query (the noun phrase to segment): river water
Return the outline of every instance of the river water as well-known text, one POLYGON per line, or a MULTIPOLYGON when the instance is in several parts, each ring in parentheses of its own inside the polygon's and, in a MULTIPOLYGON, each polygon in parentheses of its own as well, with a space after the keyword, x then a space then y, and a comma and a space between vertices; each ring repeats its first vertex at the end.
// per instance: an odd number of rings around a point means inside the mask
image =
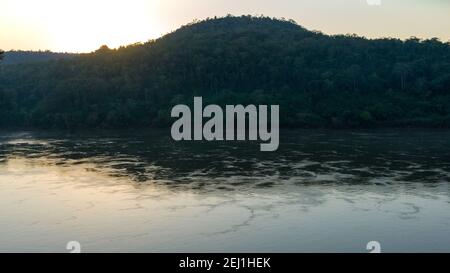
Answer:
POLYGON ((389 129, 369 131, 292 130, 280 132, 281 143, 279 150, 273 153, 260 152, 259 143, 239 142, 173 142, 167 130, 152 131, 77 133, 32 131, 28 132, 0 131, 0 252, 66 252, 67 241, 79 241, 83 252, 367 252, 366 246, 369 241, 379 241, 383 252, 450 252, 450 131, 389 129))

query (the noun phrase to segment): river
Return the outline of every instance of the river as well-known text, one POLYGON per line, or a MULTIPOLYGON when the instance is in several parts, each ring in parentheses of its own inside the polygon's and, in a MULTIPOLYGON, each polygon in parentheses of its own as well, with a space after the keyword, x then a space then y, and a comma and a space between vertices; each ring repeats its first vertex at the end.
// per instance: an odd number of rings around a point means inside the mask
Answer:
POLYGON ((365 247, 369 241, 379 241, 383 252, 450 252, 450 130, 389 129, 385 130, 293 130, 281 131, 279 151, 271 153, 260 152, 259 143, 241 142, 173 142, 167 130, 146 131, 79 133, 32 131, 0 131, 0 252, 68 252, 65 245, 70 241, 79 241, 83 252, 368 252, 365 247))

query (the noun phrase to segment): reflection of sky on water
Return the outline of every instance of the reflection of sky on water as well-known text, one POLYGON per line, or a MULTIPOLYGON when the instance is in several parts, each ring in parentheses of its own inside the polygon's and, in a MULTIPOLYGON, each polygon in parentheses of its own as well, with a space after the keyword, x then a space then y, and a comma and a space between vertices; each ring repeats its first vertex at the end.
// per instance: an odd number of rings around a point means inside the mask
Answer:
POLYGON ((0 251, 65 251, 65 242, 73 240, 81 241, 85 251, 323 251, 365 251, 365 244, 372 240, 381 241, 384 251, 448 251, 450 247, 450 200, 449 196, 450 162, 450 132, 433 132, 415 131, 402 133, 393 130, 373 133, 318 131, 294 131, 282 133, 283 143, 278 153, 259 153, 258 144, 230 143, 175 143, 168 141, 164 132, 111 136, 93 135, 84 137, 41 133, 3 134, 0 138, 0 206, 3 211, 0 215, 0 251))

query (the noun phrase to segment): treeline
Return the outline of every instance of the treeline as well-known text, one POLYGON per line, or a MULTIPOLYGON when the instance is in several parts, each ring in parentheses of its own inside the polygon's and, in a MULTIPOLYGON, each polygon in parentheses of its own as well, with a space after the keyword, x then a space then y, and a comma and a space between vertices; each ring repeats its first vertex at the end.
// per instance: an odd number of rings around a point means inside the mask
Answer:
POLYGON ((16 51, 12 50, 14 51, 9 51, 4 53, 4 58, 3 63, 4 65, 23 64, 35 62, 43 62, 52 60, 69 59, 77 56, 77 54, 69 53, 57 53, 49 51, 24 51, 20 50, 16 51))
POLYGON ((192 104, 193 96, 203 96, 205 103, 230 104, 279 104, 282 127, 334 127, 419 126, 450 127, 450 44, 435 39, 423 40, 412 38, 405 41, 390 38, 371 40, 351 35, 330 36, 306 30, 292 21, 250 16, 229 17, 215 18, 189 24, 157 40, 114 49, 102 47, 95 52, 68 59, 45 62, 3 66, 0 72, 0 127, 25 126, 52 128, 120 128, 171 125, 170 110, 176 103, 192 104))

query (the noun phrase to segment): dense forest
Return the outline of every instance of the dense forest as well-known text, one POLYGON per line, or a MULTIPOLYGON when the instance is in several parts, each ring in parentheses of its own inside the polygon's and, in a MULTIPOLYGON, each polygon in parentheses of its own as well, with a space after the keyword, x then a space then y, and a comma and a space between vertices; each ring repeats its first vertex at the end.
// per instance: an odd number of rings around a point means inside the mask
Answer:
POLYGON ((230 16, 223 18, 214 18, 192 23, 158 39, 115 49, 104 46, 92 53, 79 55, 72 58, 13 65, 1 65, 0 70, 0 127, 85 128, 121 128, 171 125, 170 110, 176 103, 192 104, 193 96, 203 96, 204 103, 231 104, 280 104, 280 123, 285 127, 318 127, 351 128, 390 126, 450 127, 450 44, 435 39, 423 40, 412 38, 404 41, 392 38, 370 40, 356 35, 343 35, 331 36, 307 30, 292 21, 250 16, 235 17, 230 16))

